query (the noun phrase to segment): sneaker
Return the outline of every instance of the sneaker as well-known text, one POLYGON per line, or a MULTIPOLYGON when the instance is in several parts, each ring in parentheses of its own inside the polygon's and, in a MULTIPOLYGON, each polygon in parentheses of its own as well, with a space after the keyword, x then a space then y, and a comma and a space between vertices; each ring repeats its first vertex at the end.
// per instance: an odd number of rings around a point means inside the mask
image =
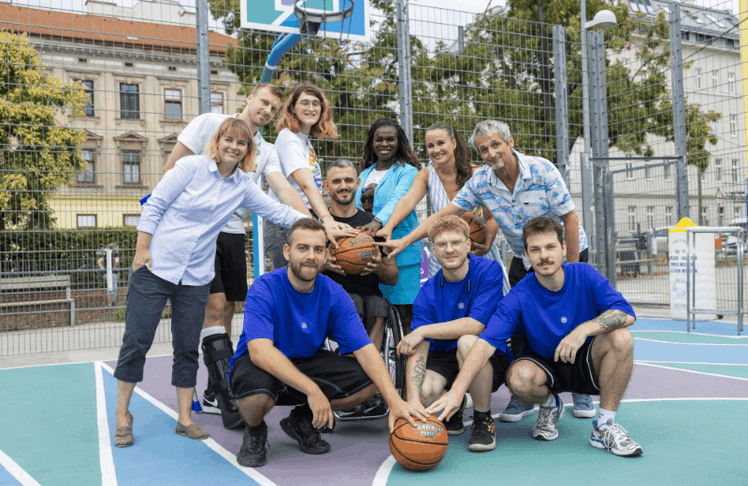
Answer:
POLYGON ((446 421, 444 425, 447 431, 448 435, 454 436, 462 434, 464 432, 463 415, 467 401, 465 397, 463 397, 463 400, 458 410, 453 414, 451 418, 446 421))
POLYGON ((205 413, 221 415, 221 412, 218 400, 217 394, 208 389, 206 389, 203 395, 202 406, 202 412, 205 413))
POLYGON ((537 420, 532 429, 532 435, 534 439, 548 441, 555 440, 558 436, 558 432, 556 424, 564 416, 564 407, 563 402, 556 394, 556 407, 550 408, 540 407, 537 420))
POLYGON ((388 406, 385 400, 376 396, 366 400, 362 403, 363 407, 363 416, 370 418, 378 417, 382 417, 388 414, 389 410, 388 406))
POLYGON ((607 449, 614 454, 618 456, 627 456, 631 457, 641 455, 643 451, 640 445, 631 439, 628 435, 628 431, 618 424, 610 420, 605 424, 598 426, 597 420, 594 420, 590 442, 593 447, 600 449, 607 449))
POLYGON ((243 437, 243 441, 239 452, 236 457, 239 465, 246 467, 259 467, 264 465, 267 461, 266 454, 267 450, 265 446, 267 442, 268 429, 264 419, 260 425, 259 430, 252 432, 249 426, 245 426, 243 437))
POLYGON ((574 401, 573 415, 578 418, 594 418, 597 412, 592 402, 592 399, 590 395, 572 393, 573 403, 574 401))
POLYGON ((500 421, 505 422, 512 423, 520 421, 521 419, 534 413, 535 406, 532 404, 527 404, 517 399, 512 396, 511 400, 507 406, 498 417, 500 421))
POLYGON ((490 415, 482 415, 476 419, 474 414, 474 420, 472 426, 471 435, 469 441, 469 450, 475 452, 481 452, 493 450, 496 446, 496 432, 494 420, 490 415))
POLYGON ((335 411, 336 416, 342 421, 364 417, 364 406, 361 404, 345 409, 335 411))
POLYGON ((280 424, 284 432, 290 437, 297 441, 302 452, 309 454, 323 454, 329 452, 331 448, 330 444, 321 438, 320 431, 312 425, 311 418, 302 416, 298 413, 299 407, 295 407, 287 418, 281 420, 280 424))

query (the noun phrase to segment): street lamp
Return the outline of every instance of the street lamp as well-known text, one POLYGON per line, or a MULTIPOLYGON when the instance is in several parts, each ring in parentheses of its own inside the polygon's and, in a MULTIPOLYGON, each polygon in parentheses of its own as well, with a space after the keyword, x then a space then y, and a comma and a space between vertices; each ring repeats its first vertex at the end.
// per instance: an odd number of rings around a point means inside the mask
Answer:
POLYGON ((584 152, 582 156, 581 170, 583 227, 588 238, 588 244, 592 242, 591 233, 591 218, 590 183, 591 169, 588 158, 591 152, 590 131, 589 92, 587 58, 587 42, 586 29, 591 28, 606 29, 616 24, 617 20, 614 13, 608 10, 599 11, 591 22, 586 20, 586 0, 581 0, 581 22, 582 72, 583 104, 583 124, 584 152))

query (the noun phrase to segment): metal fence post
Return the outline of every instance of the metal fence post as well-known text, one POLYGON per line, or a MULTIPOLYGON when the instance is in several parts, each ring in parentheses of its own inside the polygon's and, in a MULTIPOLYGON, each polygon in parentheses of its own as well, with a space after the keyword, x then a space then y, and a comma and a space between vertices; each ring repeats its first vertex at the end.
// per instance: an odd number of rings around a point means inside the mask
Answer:
POLYGON ((556 139, 557 166, 568 188, 569 185, 569 172, 568 168, 569 150, 569 123, 568 102, 566 92, 567 83, 566 52, 565 30, 562 26, 554 25, 553 30, 554 79, 555 83, 556 139))
POLYGON ((683 74, 682 41, 680 14, 680 6, 674 2, 670 7, 669 29, 670 33, 671 68, 673 111, 673 120, 675 153, 680 159, 676 167, 676 197, 678 209, 678 219, 689 216, 690 208, 688 196, 689 192, 688 183, 686 131, 685 103, 683 74))
POLYGON ((409 40, 409 24, 408 7, 403 0, 398 0, 396 5, 397 7, 397 38, 398 60, 399 93, 400 115, 400 123, 408 138, 412 145, 413 143, 412 87, 411 80, 411 74, 410 70, 411 60, 409 40))
POLYGON ((590 69, 591 143, 596 162, 594 166, 596 241, 597 264, 599 265, 599 271, 613 283, 615 279, 616 268, 615 261, 614 230, 612 195, 605 196, 605 173, 608 168, 608 127, 607 108, 604 32, 588 32, 590 54, 589 65, 590 69), (611 208, 606 207, 606 198, 610 203, 611 208))
POLYGON ((197 0, 196 6, 197 10, 196 20, 197 38, 198 87, 199 113, 201 114, 210 112, 210 63, 209 40, 209 12, 207 0, 197 0))

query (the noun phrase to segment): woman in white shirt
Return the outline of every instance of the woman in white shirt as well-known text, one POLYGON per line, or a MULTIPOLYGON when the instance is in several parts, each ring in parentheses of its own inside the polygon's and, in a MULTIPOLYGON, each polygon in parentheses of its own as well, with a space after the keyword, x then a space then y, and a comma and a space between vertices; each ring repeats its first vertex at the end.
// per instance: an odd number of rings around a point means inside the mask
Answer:
POLYGON ((134 443, 132 428, 133 418, 128 409, 131 396, 137 383, 142 381, 146 355, 151 346, 167 299, 171 300, 174 356, 172 368, 172 383, 177 389, 178 414, 176 433, 195 439, 205 439, 209 434, 191 420, 191 407, 198 367, 198 343, 213 274, 217 235, 240 206, 287 227, 306 216, 268 197, 245 173, 254 168, 255 146, 248 127, 243 121, 231 118, 223 122, 213 136, 206 155, 183 157, 160 181, 143 208, 138 227, 138 237, 128 293, 123 341, 114 375, 118 379, 117 421, 114 442, 117 447, 128 447, 134 443))
MULTIPOLYGON (((341 236, 352 236, 356 233, 350 226, 336 222, 329 212, 322 195, 322 174, 318 157, 311 143, 311 138, 324 139, 339 137, 337 128, 333 121, 331 106, 323 91, 311 83, 305 81, 297 84, 293 87, 282 109, 276 128, 279 132, 274 144, 280 160, 282 169, 292 187, 299 191, 304 202, 314 215, 325 225, 328 236, 332 236, 332 240, 341 236)), ((275 269, 285 266, 287 262, 283 256, 282 249, 287 237, 287 230, 274 223, 266 223, 264 230, 265 244, 275 269)), ((271 192, 271 197, 277 197, 271 192)))

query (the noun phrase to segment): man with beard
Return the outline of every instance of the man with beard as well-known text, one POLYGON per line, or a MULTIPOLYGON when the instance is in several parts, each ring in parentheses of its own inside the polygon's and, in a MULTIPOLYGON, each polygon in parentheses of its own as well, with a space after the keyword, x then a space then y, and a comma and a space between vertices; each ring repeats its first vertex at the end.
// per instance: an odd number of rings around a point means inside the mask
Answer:
MULTIPOLYGON (((408 403, 429 406, 451 387, 472 347, 485 327, 503 296, 503 271, 501 265, 493 260, 469 255, 469 225, 458 216, 446 216, 436 221, 429 229, 429 236, 433 243, 432 247, 441 269, 423 285, 414 303, 412 330, 397 346, 398 354, 408 356, 406 369, 408 403)), ((477 375, 472 380, 469 387, 474 406, 473 424, 469 441, 469 450, 476 452, 493 450, 496 446, 495 425, 491 415, 491 395, 503 382, 510 361, 504 353, 498 352, 488 358, 477 375)), ((449 436, 463 433, 463 412, 466 402, 464 391, 460 407, 445 424, 449 436)))
POLYGON ((258 467, 266 464, 266 447, 268 428, 263 417, 276 405, 298 405, 279 423, 286 434, 297 441, 302 451, 309 454, 322 454, 330 451, 330 444, 321 438, 319 429, 325 425, 333 426, 333 411, 351 407, 371 397, 379 388, 390 409, 389 426, 392 431, 396 418, 404 418, 415 426, 413 416, 425 422, 424 408, 406 403, 399 397, 382 358, 366 334, 352 301, 342 287, 320 273, 327 254, 325 228, 322 224, 311 219, 301 219, 289 229, 288 243, 282 248, 289 265, 259 277, 250 288, 245 305, 244 325, 235 356, 230 360, 229 385, 246 425, 241 448, 236 460, 241 466, 258 467), (340 355, 321 348, 328 337, 340 344, 340 355), (354 359, 343 355, 353 353, 354 359))
POLYGON ((521 328, 527 336, 527 350, 512 363, 506 374, 506 383, 512 394, 525 403, 540 404, 538 418, 532 429, 533 438, 546 441, 555 440, 559 434, 556 424, 564 415, 564 405, 557 394, 564 391, 600 395, 598 418, 593 421, 590 444, 619 456, 636 456, 642 454, 642 449, 615 420, 615 415, 630 379, 633 367, 633 336, 627 328, 635 322, 635 314, 630 305, 594 267, 581 263, 563 263, 567 249, 561 225, 551 217, 539 217, 529 221, 523 228, 524 249, 534 271, 517 284, 501 302, 465 360, 452 389, 429 407, 428 412, 443 410, 440 419, 446 419, 459 408, 463 395, 474 378, 496 351, 507 353, 506 339, 521 328))
MULTIPOLYGON (((380 282, 392 285, 397 283, 399 271, 394 259, 383 259, 378 252, 368 264, 366 269, 358 275, 347 274, 336 262, 336 258, 329 255, 323 267, 323 274, 342 286, 350 296, 363 323, 367 333, 377 349, 381 351, 386 317, 389 312, 389 304, 384 298, 379 288, 380 282)), ((328 169, 325 189, 330 196, 331 204, 329 210, 335 221, 347 224, 355 228, 364 226, 374 219, 373 215, 357 208, 354 197, 360 180, 353 164, 346 160, 336 160, 328 169)), ((386 403, 380 398, 374 397, 348 410, 339 410, 338 415, 345 418, 381 416, 387 414, 386 403)), ((385 240, 378 237, 379 242, 385 240)))

